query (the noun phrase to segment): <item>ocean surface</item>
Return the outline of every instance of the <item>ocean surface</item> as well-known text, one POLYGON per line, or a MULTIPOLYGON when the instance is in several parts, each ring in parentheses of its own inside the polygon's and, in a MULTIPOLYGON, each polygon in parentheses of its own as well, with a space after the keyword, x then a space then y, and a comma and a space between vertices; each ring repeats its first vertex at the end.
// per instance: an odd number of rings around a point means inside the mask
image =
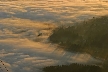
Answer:
POLYGON ((4 61, 0 63, 0 72, 42 72, 42 68, 48 66, 53 65, 57 65, 73 63, 77 62, 78 63, 82 63, 87 64, 100 62, 101 61, 97 60, 89 55, 90 54, 73 53, 67 52, 59 48, 57 44, 53 44, 49 42, 48 37, 52 34, 52 30, 59 26, 65 25, 64 26, 74 25, 74 23, 89 19, 95 17, 106 15, 108 15, 108 2, 104 2, 97 0, 72 0, 28 0, 30 1, 22 0, 24 1, 20 0, 0 0, 0 60, 4 61), (5 70, 7 69, 8 71, 5 70))

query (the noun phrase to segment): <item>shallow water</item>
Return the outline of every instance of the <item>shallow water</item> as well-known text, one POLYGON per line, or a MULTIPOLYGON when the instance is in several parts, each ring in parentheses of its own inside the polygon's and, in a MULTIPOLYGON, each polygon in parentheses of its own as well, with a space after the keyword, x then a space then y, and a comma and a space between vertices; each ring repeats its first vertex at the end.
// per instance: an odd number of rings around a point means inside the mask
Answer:
MULTIPOLYGON (((6 67, 9 71, 10 72, 41 72, 41 68, 47 66, 52 65, 56 65, 67 64, 75 62, 82 63, 93 63, 100 62, 89 55, 87 54, 83 54, 77 53, 77 54, 64 51, 65 50, 59 49, 57 47, 57 45, 49 43, 48 40, 49 35, 50 35, 52 30, 58 26, 61 25, 73 25, 73 23, 78 22, 84 20, 86 20, 90 18, 99 16, 106 15, 108 14, 108 6, 107 2, 91 1, 82 1, 62 0, 56 1, 58 0, 41 0, 39 1, 1 1, 0 4, 0 58, 3 62, 6 67)), ((5 67, 1 64, 0 64, 2 72, 6 72, 6 71, 5 67)))

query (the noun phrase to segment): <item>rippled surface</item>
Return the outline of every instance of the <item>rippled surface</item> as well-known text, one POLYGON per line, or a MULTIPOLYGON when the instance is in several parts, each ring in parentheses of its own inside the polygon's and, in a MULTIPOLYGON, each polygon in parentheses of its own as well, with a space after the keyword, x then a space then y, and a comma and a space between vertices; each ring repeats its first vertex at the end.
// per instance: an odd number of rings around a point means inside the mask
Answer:
MULTIPOLYGON (((4 1, 6 2, 2 1, 0 3, 0 58, 8 69, 9 71, 10 72, 41 72, 41 68, 47 66, 51 65, 66 64, 75 62, 84 63, 91 63, 98 62, 100 61, 96 60, 89 55, 88 54, 84 54, 76 53, 78 54, 72 53, 70 53, 63 50, 57 48, 57 45, 49 43, 48 42, 48 38, 51 33, 51 31, 55 28, 60 25, 71 25, 75 22, 81 21, 84 20, 91 18, 95 16, 99 16, 106 15, 108 14, 108 6, 107 2, 102 2, 96 1, 92 2, 88 1, 84 2, 80 1, 81 0, 74 2, 76 1, 66 0, 58 0, 60 1, 54 0, 41 0, 39 1, 4 1)), ((5 69, 1 63, 0 65, 2 68, 2 70, 0 71, 6 72, 5 69)))

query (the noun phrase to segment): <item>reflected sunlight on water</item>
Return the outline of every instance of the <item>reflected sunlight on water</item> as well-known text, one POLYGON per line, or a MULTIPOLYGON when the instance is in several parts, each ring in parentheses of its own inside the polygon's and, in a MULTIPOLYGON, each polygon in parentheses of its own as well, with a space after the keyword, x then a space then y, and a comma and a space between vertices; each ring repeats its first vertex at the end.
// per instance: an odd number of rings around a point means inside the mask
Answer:
MULTIPOLYGON (((84 20, 86 20, 95 16, 99 16, 106 15, 108 14, 108 6, 107 2, 96 1, 90 2, 90 0, 86 1, 80 1, 80 0, 76 2, 77 1, 67 0, 58 0, 60 1, 54 0, 47 0, 36 1, 38 0, 32 1, 4 1, 0 0, 0 59, 3 60, 3 61, 9 70, 11 72, 41 72, 41 68, 45 66, 52 65, 62 64, 66 64, 75 62, 84 63, 93 63, 98 62, 100 61, 96 60, 89 55, 87 54, 82 54, 78 53, 78 54, 66 52, 66 51, 57 48, 57 45, 49 43, 48 42, 48 38, 51 33, 51 31, 55 28, 60 25, 71 25, 76 22, 84 20)), ((1 67, 3 66, 1 65, 0 65, 1 67)))

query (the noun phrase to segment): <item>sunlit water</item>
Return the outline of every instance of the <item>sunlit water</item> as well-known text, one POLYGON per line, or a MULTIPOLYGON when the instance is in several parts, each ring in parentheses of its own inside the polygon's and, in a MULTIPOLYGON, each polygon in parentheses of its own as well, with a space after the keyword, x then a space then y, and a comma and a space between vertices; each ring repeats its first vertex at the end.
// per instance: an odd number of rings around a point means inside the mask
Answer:
MULTIPOLYGON (((9 71, 7 72, 41 72, 43 67, 52 65, 56 65, 67 64, 75 62, 82 63, 89 63, 94 64, 92 63, 100 62, 87 54, 83 54, 77 53, 78 54, 72 53, 70 53, 58 48, 57 49, 57 45, 49 43, 48 40, 49 35, 50 35, 52 30, 58 26, 61 25, 71 25, 76 22, 83 21, 81 20, 86 20, 90 18, 99 16, 106 15, 108 14, 108 3, 106 2, 93 1, 87 0, 89 1, 84 1, 76 0, 78 1, 66 0, 49 0, 21 1, 10 1, 2 0, 0 3, 0 58, 3 62, 6 67, 9 71)), ((6 72, 6 70, 4 66, 0 62, 1 70, 0 72, 6 72)))

